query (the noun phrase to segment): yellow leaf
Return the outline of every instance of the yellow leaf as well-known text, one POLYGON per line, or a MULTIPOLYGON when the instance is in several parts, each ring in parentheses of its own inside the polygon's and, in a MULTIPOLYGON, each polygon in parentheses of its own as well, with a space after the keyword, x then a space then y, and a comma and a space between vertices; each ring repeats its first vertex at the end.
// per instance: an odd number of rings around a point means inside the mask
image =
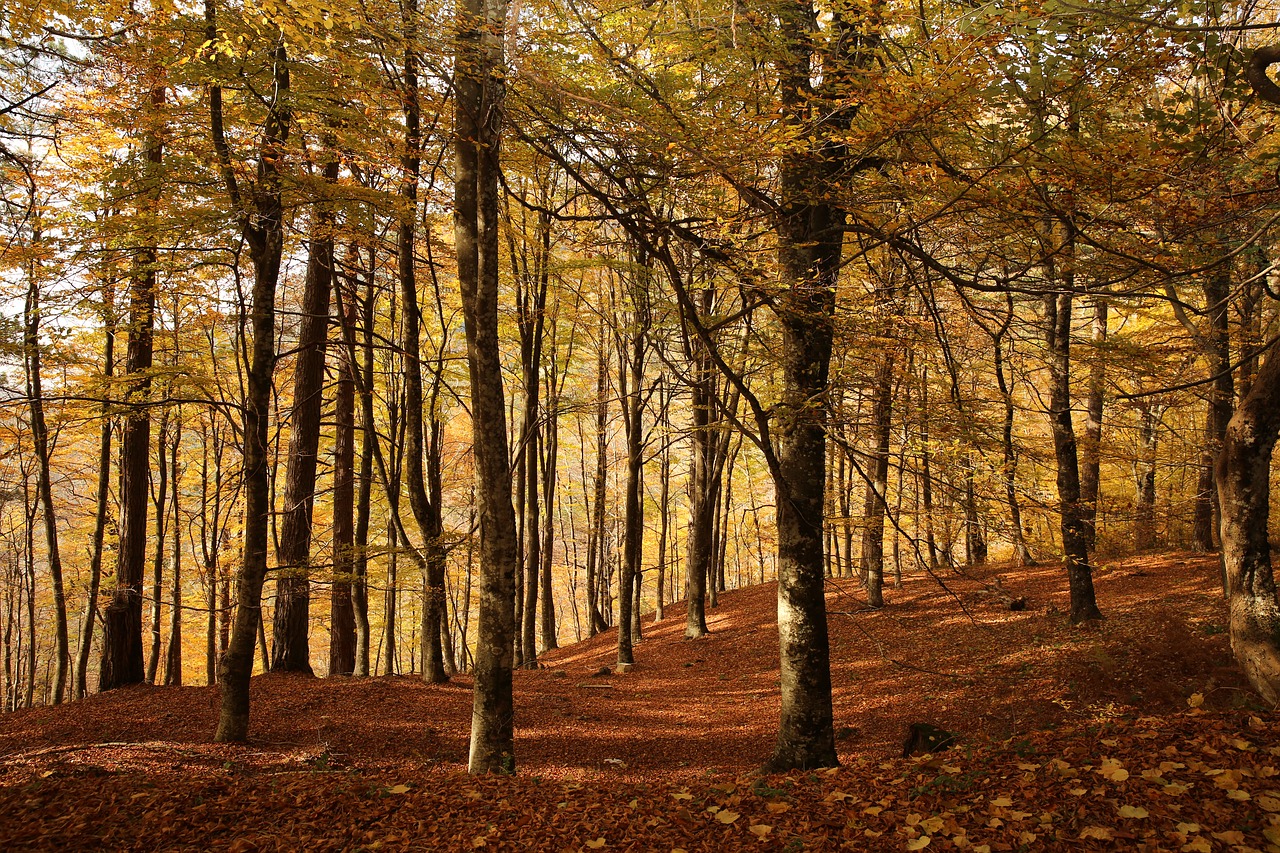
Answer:
POLYGON ((1240 738, 1232 738, 1228 741, 1234 748, 1244 751, 1252 751, 1255 747, 1249 742, 1240 738))
POLYGON ((762 839, 770 833, 772 828, 770 825, 758 824, 751 824, 748 828, 751 833, 762 839))
POLYGON ((990 805, 994 807, 1012 807, 1012 801, 1009 797, 1003 796, 994 798, 990 801, 990 805))
POLYGON ((1112 759, 1103 759, 1102 763, 1097 772, 1107 780, 1118 783, 1126 781, 1129 777, 1129 772, 1123 768, 1118 760, 1112 759))
POLYGON ((1187 700, 1187 704, 1192 708, 1200 708, 1204 702, 1204 698, 1203 694, 1197 692, 1192 694, 1187 700))
POLYGON ((1040 765, 1031 763, 1021 763, 1021 762, 1016 765, 1019 769, 1026 771, 1034 771, 1040 769, 1040 765))
POLYGON ((790 804, 783 802, 770 802, 766 804, 766 810, 771 813, 777 814, 787 811, 791 808, 790 804))
POLYGON ((1069 789, 1069 793, 1074 796, 1084 796, 1087 792, 1086 788, 1073 788, 1069 789))
POLYGON ((1264 795, 1260 795, 1254 800, 1259 807, 1268 812, 1280 812, 1280 799, 1272 796, 1264 795))
POLYGON ((1241 789, 1227 790, 1227 798, 1238 801, 1244 801, 1248 800, 1252 797, 1248 792, 1241 789))
POLYGON ((991 849, 990 845, 986 844, 982 844, 978 845, 974 845, 972 848, 973 853, 991 853, 991 849))
POLYGON ((855 795, 840 791, 834 791, 826 796, 824 800, 828 802, 839 800, 840 801, 854 801, 858 799, 855 795))
POLYGON ((731 810, 719 810, 715 815, 715 819, 722 824, 730 824, 737 820, 740 816, 740 814, 731 810))
POLYGON ((585 842, 585 846, 590 849, 601 849, 605 847, 606 841, 604 837, 600 837, 593 840, 589 840, 585 842))
POLYGON ((906 850, 911 851, 917 851, 922 850, 931 843, 931 836, 923 835, 907 842, 906 846, 906 850))
POLYGON ((1038 837, 1036 833, 1028 831, 1022 831, 1019 836, 1019 840, 1020 844, 1024 849, 1030 846, 1038 837))
POLYGON ((1111 829, 1100 826, 1087 826, 1081 832, 1081 838, 1103 840, 1111 840, 1113 837, 1111 829))
POLYGON ((1280 826, 1274 825, 1263 830, 1263 836, 1273 845, 1280 846, 1280 826))
POLYGON ((409 786, 402 784, 396 785, 386 789, 387 793, 392 794, 402 794, 406 793, 410 790, 409 786))
POLYGON ((865 814, 874 816, 879 814, 883 811, 883 807, 877 806, 871 806, 864 809, 863 812, 865 814))
POLYGON ((944 827, 945 823, 942 818, 934 816, 926 819, 920 823, 921 830, 931 834, 936 834, 944 827))
POLYGON ((1198 823, 1190 822, 1181 822, 1176 825, 1177 831, 1186 834, 1193 834, 1201 831, 1201 827, 1198 823))
POLYGON ((1164 786, 1161 790, 1165 794, 1171 796, 1180 796, 1190 789, 1186 785, 1175 783, 1164 786))
POLYGON ((1212 853, 1212 845, 1208 840, 1200 836, 1191 839, 1179 849, 1184 853, 1212 853))
POLYGON ((681 801, 685 801, 692 800, 692 794, 685 792, 678 793, 672 794, 673 799, 681 801))
POLYGON ((1123 805, 1118 810, 1121 817, 1135 819, 1144 819, 1148 817, 1149 813, 1145 808, 1137 806, 1123 805))
POLYGON ((1236 845, 1244 843, 1245 837, 1243 832, 1236 830, 1217 832, 1212 833, 1214 838, 1225 843, 1236 845))
POLYGON ((473 848, 477 849, 485 847, 487 845, 487 841, 486 837, 482 836, 478 836, 473 839, 472 846, 473 848))

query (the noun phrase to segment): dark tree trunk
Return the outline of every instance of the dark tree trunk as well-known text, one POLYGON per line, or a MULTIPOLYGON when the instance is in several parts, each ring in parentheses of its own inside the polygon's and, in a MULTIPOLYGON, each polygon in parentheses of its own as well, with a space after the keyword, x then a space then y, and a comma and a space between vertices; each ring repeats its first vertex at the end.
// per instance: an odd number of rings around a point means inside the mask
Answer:
POLYGON ((607 347, 605 343, 603 313, 598 336, 596 404, 596 462, 593 480, 591 507, 591 524, 588 541, 586 590, 587 598, 588 636, 594 636, 608 627, 599 605, 604 584, 601 579, 605 571, 605 492, 607 472, 608 374, 607 347))
POLYGON ((1209 370, 1212 377, 1207 406, 1205 443, 1203 448, 1194 519, 1193 544, 1197 551, 1212 551, 1217 546, 1215 535, 1220 527, 1215 522, 1219 515, 1216 503, 1218 495, 1214 487, 1214 467, 1233 413, 1234 384, 1230 366, 1229 300, 1231 293, 1231 262, 1225 262, 1205 279, 1204 288, 1210 325, 1209 340, 1209 370))
MULTIPOLYGON (((354 540, 353 588, 352 596, 356 622, 356 642, 355 675, 367 678, 371 673, 371 630, 370 626, 367 575, 372 488, 374 476, 373 470, 377 440, 376 425, 371 419, 374 364, 373 329, 375 317, 375 284, 376 256, 371 249, 368 273, 362 305, 362 338, 359 392, 361 403, 361 456, 354 540)), ((354 297, 352 308, 347 314, 344 334, 354 337, 354 297)), ((347 349, 353 377, 355 373, 355 353, 347 349)))
MULTIPOLYGON (((278 548, 277 594, 274 613, 271 671, 313 674, 309 649, 311 541, 330 307, 334 262, 333 215, 327 200, 322 199, 313 205, 313 221, 301 308, 302 312, 294 377, 291 434, 287 462, 285 491, 278 548)), ((332 156, 324 165, 323 176, 326 185, 337 181, 340 163, 332 156)))
MULTIPOLYGON (((1002 471, 1006 501, 1010 512, 1011 536, 1014 547, 1014 560, 1017 565, 1028 566, 1036 565, 1024 536, 1021 511, 1016 488, 1017 466, 1017 455, 1013 439, 1013 431, 1015 410, 1012 392, 1004 370, 1004 349, 1002 341, 1005 328, 994 339, 994 366, 997 385, 1003 402, 1004 412, 1002 427, 1002 471)), ((1012 308, 1010 303, 1010 319, 1012 316, 1012 308)))
POLYGON ((151 607, 151 641, 146 667, 146 683, 155 685, 161 654, 162 638, 163 568, 164 562, 169 470, 167 448, 170 415, 167 409, 163 413, 157 433, 155 493, 154 497, 155 519, 155 535, 152 566, 151 607))
MULTIPOLYGON (((95 522, 91 543, 89 582, 75 674, 74 698, 82 698, 88 694, 88 668, 98 610, 97 601, 100 587, 105 535, 109 512, 111 467, 112 419, 109 415, 111 402, 108 394, 103 401, 99 443, 95 522)), ((112 295, 108 292, 104 308, 105 336, 103 363, 103 374, 108 386, 114 373, 115 311, 112 295)))
MULTIPOLYGON (((355 461, 354 446, 355 424, 355 367, 349 349, 342 347, 338 361, 339 377, 337 387, 335 413, 335 439, 333 481, 333 577, 330 598, 330 617, 331 633, 328 672, 330 676, 355 674, 357 653, 356 616, 353 600, 354 568, 354 547, 355 461)), ((354 320, 349 309, 348 320, 354 320)))
MULTIPOLYGON (((150 432, 149 404, 156 291, 156 249, 144 246, 135 252, 130 283, 130 311, 125 369, 124 418, 120 462, 121 488, 121 515, 116 567, 116 588, 105 612, 103 650, 99 687, 100 691, 143 682, 145 675, 142 642, 142 583, 147 550, 147 510, 150 432)), ((163 149, 159 133, 146 133, 143 153, 147 171, 147 185, 139 195, 144 204, 140 214, 146 216, 158 200, 163 149)), ((158 85, 151 90, 150 106, 157 113, 165 102, 165 89, 158 85)))
MULTIPOLYGON (((42 369, 39 335, 41 318, 39 276, 36 269, 36 262, 32 260, 25 306, 24 349, 28 403, 31 420, 31 434, 37 469, 37 490, 43 521, 48 568, 52 586, 55 622, 56 656, 53 703, 61 704, 66 696, 70 658, 67 612, 56 516, 53 502, 51 478, 49 433, 45 417, 41 375, 42 369)), ((40 228, 34 225, 31 243, 38 244, 42 239, 40 228)), ((36 636, 33 630, 30 643, 35 644, 36 636)))
POLYGON ((180 493, 180 473, 178 458, 182 432, 181 408, 179 407, 169 450, 170 454, 169 467, 171 486, 171 501, 173 517, 171 549, 171 586, 169 640, 167 647, 164 680, 165 686, 181 686, 183 678, 182 669, 182 553, 179 497, 180 493))
POLYGON ((1095 599, 1081 496, 1077 449, 1070 403, 1070 342, 1073 295, 1070 289, 1045 295, 1046 333, 1050 364, 1049 411, 1055 451, 1064 563, 1068 576, 1070 596, 1070 620, 1073 624, 1102 618, 1095 599))
POLYGON ((498 184, 504 89, 503 41, 507 24, 504 0, 464 0, 458 10, 458 33, 455 81, 455 218, 459 284, 463 299, 471 388, 474 449, 481 536, 480 551, 481 598, 474 670, 474 696, 469 766, 471 773, 515 773, 513 729, 514 577, 519 565, 498 338, 498 184))
MULTIPOLYGON (((249 686, 254 664, 255 641, 262 632, 261 594, 267 568, 268 528, 271 511, 268 472, 269 435, 268 426, 275 359, 275 296, 281 265, 284 231, 280 168, 291 123, 288 59, 283 38, 278 39, 272 59, 274 90, 270 100, 258 156, 257 175, 251 189, 252 215, 241 214, 241 229, 251 257, 254 276, 249 321, 252 333, 243 414, 242 485, 245 503, 241 563, 237 571, 233 625, 220 669, 221 703, 216 742, 245 742, 249 731, 249 686)), ((210 107, 214 144, 234 211, 246 211, 223 130, 221 86, 210 86, 210 107)), ((209 41, 216 39, 214 0, 205 0, 209 41)))
MULTIPOLYGON (((554 386, 549 392, 547 404, 545 451, 542 480, 543 488, 543 539, 541 551, 542 566, 539 577, 540 587, 540 628, 542 647, 544 651, 558 648, 557 625, 553 592, 552 576, 555 536, 554 518, 552 512, 556 491, 559 438, 559 392, 554 386)), ((555 363, 555 354, 553 350, 551 366, 550 383, 556 382, 555 363)))

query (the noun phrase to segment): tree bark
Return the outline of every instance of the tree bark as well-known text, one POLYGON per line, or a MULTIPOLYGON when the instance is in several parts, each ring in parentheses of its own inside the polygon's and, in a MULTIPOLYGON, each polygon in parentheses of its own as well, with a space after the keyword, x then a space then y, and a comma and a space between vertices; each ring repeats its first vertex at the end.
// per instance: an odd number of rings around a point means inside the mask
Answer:
POLYGON ((1098 509, 1100 500, 1100 480, 1101 444, 1104 410, 1107 354, 1105 350, 1108 333, 1108 299, 1104 296, 1096 296, 1094 302, 1091 336, 1093 350, 1089 373, 1084 440, 1081 444, 1081 506, 1087 550, 1092 553, 1096 547, 1098 509))
MULTIPOLYGON (((237 569, 233 626, 220 669, 221 702, 216 742, 245 742, 249 731, 249 685, 254 665, 254 645, 262 626, 261 595, 267 568, 268 528, 271 510, 268 475, 268 426, 275 359, 275 296, 281 265, 284 233, 281 166, 292 121, 289 93, 289 62, 283 37, 278 35, 272 58, 273 88, 258 154, 256 178, 251 189, 252 214, 242 198, 223 130, 221 86, 210 85, 211 126, 222 172, 252 260, 254 278, 249 318, 252 334, 243 413, 242 479, 245 504, 241 562, 237 569)), ((212 43, 217 39, 214 0, 206 0, 207 39, 212 43)))
POLYGON ((180 472, 178 460, 182 429, 181 410, 179 406, 173 429, 174 433, 169 448, 170 455, 169 466, 171 489, 171 502, 173 517, 171 549, 171 585, 169 639, 167 647, 164 680, 165 686, 181 686, 183 678, 182 669, 182 555, 181 532, 179 521, 180 472))
POLYGON ((471 389, 474 449, 481 537, 480 552, 481 596, 474 671, 474 693, 469 765, 470 773, 515 773, 512 678, 514 634, 514 578, 519 564, 500 357, 498 342, 498 186, 501 130, 505 89, 503 49, 507 10, 504 0, 463 0, 458 9, 458 32, 455 80, 455 214, 459 285, 463 299, 471 389))
MULTIPOLYGON (((145 676, 142 642, 142 583, 147 550, 147 510, 150 432, 149 399, 150 395, 156 286, 156 249, 144 246, 135 251, 129 289, 130 311, 125 369, 126 383, 123 401, 126 411, 121 444, 121 514, 116 566, 116 588, 104 616, 103 656, 98 689, 103 691, 144 681, 145 676)), ((149 219, 158 200, 163 146, 158 130, 144 134, 145 185, 140 195, 139 220, 149 219)), ((165 87, 157 85, 150 90, 149 103, 153 115, 165 105, 165 87)))
POLYGON ((1251 389, 1229 423, 1222 452, 1217 459, 1216 478, 1222 517, 1222 551, 1227 581, 1230 637, 1233 653, 1252 686, 1270 706, 1280 704, 1280 603, 1273 574, 1269 530, 1270 488, 1272 452, 1280 430, 1280 359, 1273 351, 1258 373, 1251 389))
MULTIPOLYGON (((111 469, 112 419, 109 415, 111 403, 109 394, 104 393, 99 443, 95 522, 91 543, 89 582, 75 674, 74 698, 84 698, 88 692, 88 669, 98 611, 98 596, 100 587, 105 535, 109 510, 111 469)), ((114 349, 116 329, 114 299, 108 292, 105 307, 105 336, 103 360, 103 375, 109 385, 114 372, 114 349)))
MULTIPOLYGON (((342 347, 338 361, 339 374, 335 410, 335 440, 333 482, 333 577, 330 598, 330 619, 331 633, 328 672, 330 676, 355 674, 357 654, 356 617, 353 598, 355 533, 354 529, 355 483, 354 437, 355 433, 355 365, 347 348, 342 347)), ((348 306, 348 321, 354 323, 352 306, 348 306)))

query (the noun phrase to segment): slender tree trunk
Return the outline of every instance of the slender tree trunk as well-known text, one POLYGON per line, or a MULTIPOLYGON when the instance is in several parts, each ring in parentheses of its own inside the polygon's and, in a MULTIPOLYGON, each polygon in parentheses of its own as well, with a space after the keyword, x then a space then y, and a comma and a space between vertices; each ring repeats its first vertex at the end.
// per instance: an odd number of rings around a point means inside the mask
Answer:
POLYGON ((884 606, 883 589, 884 565, 884 533, 892 420, 894 359, 891 353, 884 353, 879 364, 872 408, 873 447, 864 503, 864 530, 862 543, 861 568, 868 595, 868 602, 871 607, 878 608, 884 606))
MULTIPOLYGON (((543 541, 541 551, 542 565, 540 574, 541 640, 544 651, 558 648, 557 627, 552 581, 555 531, 552 509, 556 494, 559 436, 559 394, 553 390, 547 400, 545 455, 543 467, 543 541)), ((553 354, 551 381, 555 382, 555 363, 553 354)))
POLYGON ((514 577, 519 565, 502 380, 502 367, 498 344, 498 187, 501 130, 505 89, 503 49, 507 10, 504 0, 465 0, 459 5, 455 97, 455 214, 459 285, 462 292, 471 383, 473 433, 481 534, 480 558, 481 596, 474 674, 474 699, 469 764, 471 773, 515 773, 512 678, 514 634, 514 577))
POLYGON ((1013 440, 1013 433, 1015 409, 1011 389, 1004 370, 1004 351, 1001 334, 994 338, 994 365, 997 384, 1003 402, 1004 412, 1002 427, 1002 470, 1006 501, 1010 512, 1011 536, 1014 547, 1014 560, 1017 565, 1028 566, 1036 565, 1024 536, 1021 508, 1016 493, 1017 455, 1013 440))
POLYGON ((660 399, 660 424, 663 443, 660 456, 659 534, 656 565, 655 622, 662 621, 664 617, 664 605, 666 593, 668 541, 670 517, 670 484, 671 464, 669 430, 669 396, 664 396, 665 386, 660 377, 659 391, 660 399))
POLYGON ((607 473, 608 373, 607 347, 605 343, 603 314, 598 335, 596 406, 596 462, 593 480, 591 525, 588 544, 586 590, 587 596, 588 636, 593 636, 606 629, 607 625, 599 606, 603 585, 601 578, 605 570, 605 492, 607 473))
MULTIPOLYGON (((109 395, 103 398, 98 459, 98 476, 94 532, 92 537, 88 589, 75 674, 74 698, 84 698, 88 692, 88 670, 98 610, 97 601, 100 587, 105 535, 109 512, 111 464, 112 420, 109 414, 111 404, 109 395)), ((112 297, 108 294, 105 309, 106 323, 103 362, 103 374, 109 387, 114 371, 115 311, 112 297)))
POLYGON ((161 655, 162 639, 163 568, 164 564, 167 514, 168 480, 169 475, 167 445, 169 426, 169 413, 167 408, 162 415, 157 433, 156 450, 156 477, 154 498, 155 518, 155 534, 152 567, 151 606, 151 641, 146 667, 146 683, 155 685, 161 655))
POLYGON ((182 557, 180 514, 180 472, 178 460, 182 429, 181 410, 179 406, 170 447, 169 469, 171 485, 171 502, 173 517, 171 548, 171 584, 169 640, 167 648, 164 681, 165 686, 181 686, 182 682, 182 557))
POLYGON ((1096 545, 1098 508, 1100 500, 1100 456, 1106 381, 1106 349, 1109 304, 1106 296, 1099 296, 1095 298, 1092 326, 1093 359, 1090 366, 1084 439, 1081 445, 1081 506, 1087 549, 1092 553, 1096 545))
MULTIPOLYGON (((371 674, 371 630, 369 618, 368 583, 368 553, 374 457, 377 439, 376 426, 367 415, 373 411, 371 399, 374 367, 373 331, 376 295, 374 288, 376 264, 376 256, 371 249, 368 274, 362 306, 363 313, 362 324, 363 331, 361 353, 363 361, 360 369, 361 421, 361 456, 354 540, 354 575, 352 595, 356 624, 355 676, 366 677, 371 674)), ((347 334, 351 334, 354 318, 354 303, 347 317, 347 334)), ((354 354, 349 354, 352 376, 356 370, 354 354)))
POLYGON ((1138 551, 1150 551, 1157 547, 1155 518, 1157 449, 1159 424, 1162 416, 1162 407, 1142 400, 1139 405, 1140 424, 1139 433, 1139 457, 1135 464, 1136 495, 1135 508, 1135 546, 1138 551))
MULTIPOLYGON (((54 509, 51 480, 49 435, 45 415, 41 373, 39 279, 36 268, 36 261, 32 261, 24 311, 25 323, 24 348, 28 403, 31 420, 32 441, 37 469, 37 492, 43 518, 47 563, 52 586, 55 623, 55 639, 56 671, 54 677, 53 704, 61 704, 66 696, 70 658, 67 612, 56 516, 54 509)), ((33 227, 32 244, 38 244, 43 240, 38 223, 33 227)), ((36 640, 33 631, 32 644, 36 640)))
MULTIPOLYGON (((355 365, 347 348, 342 347, 338 361, 339 377, 337 387, 335 414, 335 442, 333 480, 333 578, 330 596, 330 617, 331 633, 328 674, 346 676, 356 673, 357 645, 355 608, 353 604, 355 533, 354 529, 355 481, 354 437, 355 433, 355 365)), ((353 320, 348 309, 348 320, 353 320)))
POLYGON ((1216 521, 1220 516, 1216 503, 1219 492, 1214 489, 1214 467, 1225 437, 1226 431, 1233 414, 1234 386, 1230 365, 1229 301, 1231 293, 1231 263, 1225 261, 1204 280, 1204 288, 1210 325, 1209 342, 1209 371, 1214 378, 1210 387, 1206 419, 1206 439, 1203 449, 1193 528, 1194 548, 1201 551, 1213 551, 1216 546, 1215 535, 1220 528, 1216 521))
POLYGON ((1070 399, 1070 342, 1073 295, 1068 283, 1061 292, 1051 292, 1045 295, 1046 333, 1050 362, 1049 408, 1057 465, 1057 479, 1065 569, 1068 575, 1070 595, 1070 620, 1073 624, 1102 618, 1095 599, 1082 504, 1076 440, 1073 426, 1070 399))

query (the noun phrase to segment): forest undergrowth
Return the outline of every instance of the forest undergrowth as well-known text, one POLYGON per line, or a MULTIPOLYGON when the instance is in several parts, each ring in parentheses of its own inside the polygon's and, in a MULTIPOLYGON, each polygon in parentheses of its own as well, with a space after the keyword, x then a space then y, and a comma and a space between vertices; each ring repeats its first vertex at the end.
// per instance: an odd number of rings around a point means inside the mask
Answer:
POLYGON ((756 773, 771 752, 778 714, 777 639, 772 584, 723 593, 706 639, 685 642, 681 606, 656 625, 647 617, 634 671, 613 675, 613 632, 543 655, 541 669, 516 673, 517 778, 481 778, 464 775, 472 699, 467 677, 431 687, 414 678, 322 679, 277 675, 254 678, 250 744, 212 744, 219 695, 213 687, 128 688, 59 707, 22 710, 0 718, 0 838, 5 849, 270 850, 1066 850, 1280 851, 1280 725, 1246 688, 1230 657, 1216 556, 1162 553, 1099 565, 1095 578, 1105 621, 1071 628, 1061 566, 993 567, 910 577, 881 610, 867 609, 855 578, 829 581, 833 698, 842 767, 772 777, 756 773), (934 756, 900 757, 911 723, 936 725, 958 735, 956 746, 934 756))

